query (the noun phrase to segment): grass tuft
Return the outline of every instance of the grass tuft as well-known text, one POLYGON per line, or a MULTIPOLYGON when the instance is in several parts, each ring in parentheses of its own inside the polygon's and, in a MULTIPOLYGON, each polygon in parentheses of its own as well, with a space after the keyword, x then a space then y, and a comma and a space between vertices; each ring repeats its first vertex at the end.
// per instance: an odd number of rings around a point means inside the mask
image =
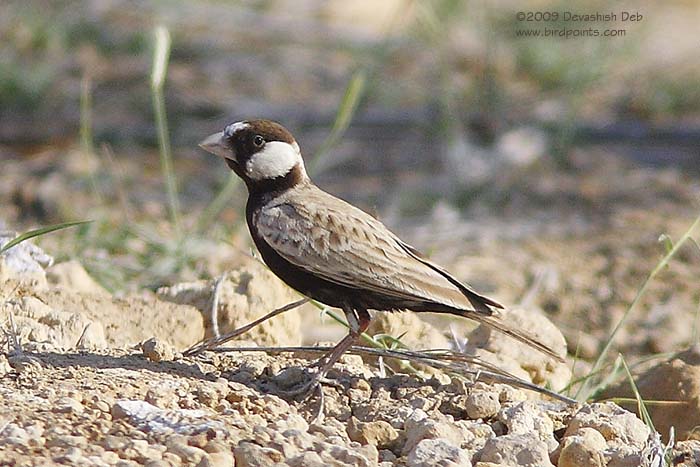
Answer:
MULTIPOLYGON (((626 322, 632 311, 636 309, 642 298, 645 294, 650 284, 663 269, 668 265, 671 260, 685 243, 689 241, 694 242, 692 236, 696 230, 700 227, 700 216, 698 216, 692 224, 675 244, 669 239, 663 241, 664 245, 671 247, 647 277, 638 291, 635 297, 630 305, 624 313, 608 338, 602 350, 592 368, 589 376, 597 374, 601 369, 613 344, 618 333, 626 322)), ((588 400, 592 395, 591 387, 593 383, 591 376, 583 379, 583 383, 578 390, 576 395, 576 399, 581 400, 588 400)))

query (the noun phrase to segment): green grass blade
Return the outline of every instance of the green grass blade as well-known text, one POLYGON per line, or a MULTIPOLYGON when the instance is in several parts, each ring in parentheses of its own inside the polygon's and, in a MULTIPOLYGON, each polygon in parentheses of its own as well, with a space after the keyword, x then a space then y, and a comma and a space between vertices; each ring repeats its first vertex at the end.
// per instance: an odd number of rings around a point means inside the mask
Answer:
MULTIPOLYGON (((646 406, 673 407, 683 406, 687 406, 689 404, 685 401, 665 400, 653 400, 645 399, 643 401, 646 406)), ((601 400, 598 402, 608 401, 613 402, 619 405, 625 403, 637 403, 640 401, 636 398, 626 397, 613 397, 601 400)))
MULTIPOLYGON (((607 356, 618 333, 631 313, 637 306, 646 292, 649 285, 658 274, 658 273, 664 269, 681 248, 689 239, 692 240, 692 235, 700 226, 700 216, 698 216, 690 227, 665 255, 648 276, 637 293, 633 301, 624 313, 610 335, 604 347, 596 361, 591 371, 593 373, 599 369, 607 356)), ((588 399, 587 391, 589 387, 590 380, 586 380, 579 390, 576 398, 580 400, 579 397, 581 395, 588 399)))
POLYGON ((238 186, 238 178, 235 174, 231 173, 226 183, 211 203, 203 210, 196 223, 196 231, 201 233, 207 230, 231 200, 236 191, 238 186))
POLYGON ((177 186, 177 182, 173 168, 172 155, 169 136, 163 89, 167 72, 171 42, 168 30, 161 25, 155 28, 155 46, 151 78, 151 86, 153 103, 156 122, 161 168, 166 187, 168 199, 168 205, 172 224, 177 238, 181 238, 180 219, 180 209, 177 186))
POLYGON ((323 159, 330 149, 334 147, 342 137, 348 128, 355 114, 363 95, 367 80, 367 72, 363 69, 356 72, 352 77, 346 89, 337 112, 331 132, 314 156, 309 165, 310 171, 314 171, 322 163, 323 159))
POLYGON ((18 236, 0 248, 0 254, 2 254, 11 248, 29 239, 47 234, 56 231, 79 225, 86 224, 93 222, 92 219, 88 221, 76 221, 58 224, 41 228, 28 231, 18 236))
POLYGON ((620 356, 624 368, 630 383, 631 387, 636 399, 640 416, 645 423, 652 431, 656 431, 652 420, 650 415, 647 410, 645 402, 642 397, 633 378, 629 368, 624 358, 620 356))

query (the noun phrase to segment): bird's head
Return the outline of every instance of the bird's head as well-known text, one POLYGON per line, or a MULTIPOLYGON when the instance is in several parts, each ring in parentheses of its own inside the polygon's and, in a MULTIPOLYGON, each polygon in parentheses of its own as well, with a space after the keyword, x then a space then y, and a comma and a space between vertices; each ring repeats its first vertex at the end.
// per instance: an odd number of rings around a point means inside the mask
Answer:
POLYGON ((280 124, 269 120, 258 119, 242 121, 230 124, 221 132, 209 136, 199 144, 202 149, 223 158, 231 169, 235 172, 245 181, 249 188, 279 182, 287 178, 303 179, 307 178, 305 169, 299 146, 290 132, 280 124))

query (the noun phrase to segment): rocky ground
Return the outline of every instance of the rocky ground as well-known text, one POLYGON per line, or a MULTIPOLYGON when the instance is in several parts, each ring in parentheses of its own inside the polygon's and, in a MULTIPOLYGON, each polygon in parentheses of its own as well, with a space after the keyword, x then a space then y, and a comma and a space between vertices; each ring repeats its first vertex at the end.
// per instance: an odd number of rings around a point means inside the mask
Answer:
POLYGON ((522 41, 513 35, 519 3, 441 2, 404 11, 406 2, 332 2, 304 1, 179 3, 82 0, 27 8, 27 2, 2 2, 0 56, 6 58, 0 95, 0 246, 20 231, 70 220, 93 220, 91 224, 45 236, 15 248, 0 257, 0 465, 332 465, 619 466, 700 465, 700 397, 699 248, 689 241, 649 284, 635 309, 627 312, 648 275, 698 215, 700 188, 697 167, 698 73, 692 4, 645 6, 643 22, 629 27, 626 41, 522 41), (513 309, 506 320, 569 355, 567 365, 554 363, 468 321, 407 313, 375 316, 370 332, 378 345, 400 341, 411 349, 451 348, 481 365, 446 370, 356 354, 344 357, 325 386, 325 419, 313 421, 319 398, 303 401, 290 395, 319 352, 260 352, 258 346, 295 346, 337 342, 346 330, 308 304, 260 325, 230 345, 249 347, 248 351, 209 352, 186 358, 182 351, 198 341, 239 327, 298 297, 251 257, 243 214, 244 187, 227 183, 228 169, 196 149, 197 142, 233 119, 256 116, 278 119, 295 132, 309 164, 327 138, 351 76, 364 68, 367 85, 351 127, 312 173, 318 185, 379 216, 392 229, 459 277, 513 309), (152 27, 163 23, 173 39, 165 96, 181 211, 179 224, 168 203, 151 103, 152 27), (575 398, 583 377, 594 383, 579 405, 522 389, 527 381, 575 398), (655 427, 632 414, 640 409, 619 355, 628 363, 655 427), (624 317, 600 373, 592 366, 624 317), (493 365, 520 380, 486 377, 493 365))
MULTIPOLYGON (((626 466, 655 465, 664 453, 659 435, 633 414, 612 403, 570 404, 502 383, 491 384, 435 370, 392 374, 390 367, 347 354, 330 374, 332 384, 324 386, 324 418, 315 419, 319 398, 300 400, 288 394, 305 378, 304 369, 317 353, 209 352, 185 358, 180 351, 212 332, 212 294, 217 293, 217 325, 222 333, 239 326, 296 297, 254 259, 220 281, 180 284, 160 291, 116 298, 96 285, 76 261, 52 265, 50 256, 27 242, 7 253, 0 264, 4 315, 13 318, 5 329, 6 350, 0 357, 0 465, 14 465, 283 466, 367 465, 448 466, 626 466)), ((508 351, 503 339, 478 328, 471 333, 471 343, 484 348, 464 351, 495 363, 523 379, 560 390, 572 378, 569 369, 525 350, 508 351)), ((255 329, 239 346, 300 344, 302 312, 292 311, 255 329)), ((519 324, 562 352, 565 348, 562 336, 542 314, 519 310, 519 324)), ((407 313, 376 319, 375 331, 415 330, 406 340, 440 332, 407 313)), ((674 465, 690 466, 700 462, 700 441, 684 441, 667 451, 674 465)))

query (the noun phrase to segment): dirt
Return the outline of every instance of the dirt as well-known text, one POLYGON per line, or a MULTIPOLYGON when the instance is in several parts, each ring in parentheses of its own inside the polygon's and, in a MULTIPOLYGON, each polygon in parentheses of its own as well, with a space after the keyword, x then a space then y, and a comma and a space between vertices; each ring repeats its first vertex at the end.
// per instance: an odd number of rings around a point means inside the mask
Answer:
MULTIPOLYGON (((206 354, 193 359, 177 356, 171 361, 151 362, 139 350, 113 350, 99 351, 44 351, 10 355, 8 370, 1 383, 0 428, 3 435, 2 465, 233 465, 270 465, 280 461, 292 465, 323 465, 331 460, 337 465, 416 465, 430 465, 408 461, 422 440, 447 438, 465 460, 477 456, 490 438, 517 433, 504 414, 524 404, 525 394, 505 385, 488 386, 442 376, 427 379, 406 375, 381 378, 357 357, 350 356, 329 375, 334 385, 325 388, 325 420, 309 424, 319 403, 313 399, 300 402, 284 395, 304 375, 301 369, 309 360, 253 353, 206 354), (432 428, 420 424, 423 416, 433 421, 432 428)), ((556 432, 569 424, 579 408, 552 403, 529 407, 547 420, 546 439, 557 446, 556 432)), ((639 420, 642 444, 622 456, 638 455, 648 432, 639 420)))
MULTIPOLYGON (((93 219, 90 225, 46 236, 24 245, 21 275, 0 259, 0 300, 3 352, 0 357, 0 465, 8 465, 302 465, 558 465, 641 465, 663 449, 657 436, 639 418, 612 403, 568 406, 507 385, 472 381, 419 365, 414 373, 401 363, 349 356, 329 375, 324 422, 311 422, 319 402, 287 396, 318 354, 212 353, 186 359, 181 352, 201 338, 231 330, 296 297, 251 256, 243 219, 244 187, 234 187, 220 213, 202 217, 230 174, 220 164, 195 151, 196 142, 234 115, 273 117, 293 127, 308 158, 325 139, 350 75, 369 57, 391 45, 372 79, 368 101, 334 153, 333 166, 314 177, 322 187, 378 214, 392 229, 459 277, 521 313, 533 333, 545 328, 570 354, 568 365, 551 365, 465 320, 410 314, 377 316, 371 331, 400 337, 411 349, 445 347, 463 350, 528 381, 562 391, 572 379, 586 375, 656 264, 698 216, 700 188, 692 143, 644 141, 641 145, 566 147, 564 158, 551 151, 566 135, 516 126, 546 118, 596 123, 630 119, 682 127, 697 120, 697 93, 686 84, 696 82, 693 35, 667 32, 691 30, 688 5, 644 11, 647 36, 630 27, 630 56, 614 47, 608 55, 593 47, 577 62, 624 70, 601 87, 596 79, 577 84, 563 78, 552 90, 540 89, 538 71, 494 62, 495 91, 509 106, 495 115, 472 115, 472 100, 455 96, 466 113, 464 136, 424 128, 437 118, 431 103, 442 100, 435 78, 444 58, 457 87, 482 97, 479 80, 492 48, 470 33, 470 24, 457 24, 443 48, 410 24, 416 10, 386 30, 389 13, 365 1, 373 22, 350 20, 359 10, 325 6, 300 23, 280 7, 193 5, 180 10, 156 5, 127 6, 122 0, 57 7, 38 20, 19 4, 7 6, 5 51, 12 60, 0 144, 0 230, 5 241, 18 231, 73 219, 93 219), (174 40, 166 94, 182 211, 180 227, 170 220, 150 110, 150 30, 155 19, 168 23, 174 40), (90 90, 94 141, 79 141, 81 90, 90 90), (688 171, 658 166, 676 150, 689 157, 688 171), (660 97, 676 110, 659 111, 653 102, 660 97), (372 126, 387 117, 409 125, 372 126), (471 141, 486 136, 493 148, 471 141), (449 145, 455 135, 466 148, 449 145)), ((663 440, 692 438, 670 450, 673 465, 700 465, 700 442, 692 440, 700 421, 697 354, 700 254, 696 243, 688 242, 651 283, 613 341, 610 362, 619 352, 631 366, 663 440)), ((337 341, 346 331, 309 304, 243 335, 237 345, 295 345, 337 341)), ((618 370, 619 382, 606 396, 634 397, 626 374, 618 370)), ((580 43, 571 41, 564 57, 578 56, 580 43)), ((525 45, 499 41, 499 51, 525 45)), ((493 12, 512 16, 508 4, 493 12)))
MULTIPOLYGON (((212 465, 262 466, 353 465, 381 466, 474 465, 480 467, 500 465, 562 466, 588 452, 609 465, 631 465, 659 456, 661 438, 634 415, 613 404, 572 404, 482 376, 477 367, 461 376, 434 369, 406 366, 348 354, 329 374, 322 388, 323 396, 298 397, 298 388, 309 378, 309 364, 321 354, 312 351, 289 353, 254 348, 260 344, 276 346, 298 344, 300 336, 288 334, 303 312, 292 310, 283 327, 271 321, 236 344, 251 347, 248 351, 207 352, 194 357, 183 357, 182 350, 214 332, 203 324, 216 317, 223 333, 231 328, 230 314, 234 309, 243 324, 268 312, 274 301, 283 302, 294 296, 254 258, 219 279, 174 285, 156 295, 148 292, 116 298, 104 290, 85 292, 92 280, 77 262, 59 263, 43 278, 41 266, 26 280, 8 265, 45 259, 45 255, 29 244, 7 253, 14 262, 4 262, 3 311, 10 319, 5 330, 6 350, 0 357, 0 462, 4 465, 147 465, 151 466, 212 465)), ((464 354, 543 386, 563 389, 572 376, 569 368, 509 341, 504 336, 478 328, 469 334, 464 354)), ((408 341, 416 348, 431 348, 439 330, 411 313, 379 316, 373 331, 386 334, 409 328, 408 341)), ((503 319, 546 342, 563 355, 566 343, 556 327, 541 313, 522 309, 503 319)), ((691 455, 696 455, 695 445, 680 445, 691 455)))

